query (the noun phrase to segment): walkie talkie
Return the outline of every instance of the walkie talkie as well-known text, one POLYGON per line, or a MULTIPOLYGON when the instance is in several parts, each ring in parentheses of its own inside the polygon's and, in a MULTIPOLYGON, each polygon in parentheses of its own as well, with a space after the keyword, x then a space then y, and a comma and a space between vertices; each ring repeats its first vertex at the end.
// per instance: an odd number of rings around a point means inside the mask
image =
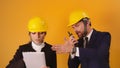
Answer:
MULTIPOLYGON (((72 51, 72 54, 75 54, 76 52, 76 48, 74 47, 72 51)), ((68 31, 69 37, 72 36, 73 34, 68 31)), ((73 36, 73 37, 74 37, 75 36, 73 36)))

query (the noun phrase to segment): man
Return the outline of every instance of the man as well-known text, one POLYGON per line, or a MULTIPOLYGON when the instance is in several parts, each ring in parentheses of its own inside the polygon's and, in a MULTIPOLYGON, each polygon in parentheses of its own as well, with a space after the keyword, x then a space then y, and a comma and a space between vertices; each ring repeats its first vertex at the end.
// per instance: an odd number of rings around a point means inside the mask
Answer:
POLYGON ((44 39, 47 33, 47 29, 45 28, 47 28, 45 23, 44 20, 38 17, 36 17, 34 18, 29 21, 28 28, 29 34, 31 41, 28 43, 20 46, 16 53, 15 53, 14 57, 7 66, 6 68, 26 68, 26 66, 23 60, 23 54, 21 53, 26 52, 43 52, 45 53, 46 65, 48 66, 43 66, 39 68, 57 68, 56 55, 55 51, 52 51, 51 47, 52 47, 51 45, 45 42, 44 43, 44 39))
POLYGON ((73 35, 69 33, 70 35, 70 39, 65 41, 66 42, 62 45, 64 46, 57 45, 51 48, 54 48, 52 49, 59 53, 64 53, 69 52, 70 54, 70 56, 68 60, 68 67, 71 68, 78 68, 79 64, 81 64, 81 68, 110 68, 109 63, 109 51, 111 39, 111 35, 107 32, 101 32, 96 30, 92 28, 91 27, 91 23, 90 19, 86 13, 82 11, 76 11, 72 13, 71 14, 69 19, 70 21, 68 25, 68 26, 72 26, 72 27, 77 35, 78 35, 79 38, 76 42, 76 40, 73 36, 73 35))

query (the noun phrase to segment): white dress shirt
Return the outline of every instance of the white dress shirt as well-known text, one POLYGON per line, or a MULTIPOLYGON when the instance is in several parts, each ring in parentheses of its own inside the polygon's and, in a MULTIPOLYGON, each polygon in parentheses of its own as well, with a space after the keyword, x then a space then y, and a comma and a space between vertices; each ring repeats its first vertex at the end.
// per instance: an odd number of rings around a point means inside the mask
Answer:
POLYGON ((43 43, 39 45, 37 45, 33 42, 32 41, 32 46, 35 51, 37 52, 41 52, 41 49, 46 45, 43 43))

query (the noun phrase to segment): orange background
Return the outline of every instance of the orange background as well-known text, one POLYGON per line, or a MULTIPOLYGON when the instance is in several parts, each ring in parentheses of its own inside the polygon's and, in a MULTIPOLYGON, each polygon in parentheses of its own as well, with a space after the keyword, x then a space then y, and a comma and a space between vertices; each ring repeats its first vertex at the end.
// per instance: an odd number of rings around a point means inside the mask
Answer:
MULTIPOLYGON (((120 32, 119 34, 120 28, 119 29, 120 23, 120 0, 0 0, 0 68, 5 68, 9 61, 13 56, 16 51, 17 48, 18 50, 19 45, 26 43, 29 41, 29 38, 28 34, 27 29, 26 27, 29 19, 35 16, 39 16, 45 19, 48 25, 48 32, 45 40, 49 43, 54 44, 59 44, 64 42, 64 37, 68 35, 67 34, 68 28, 67 29, 68 17, 69 13, 75 10, 83 10, 87 11, 87 12, 91 18, 92 23, 92 27, 96 28, 98 30, 104 31, 108 31, 110 32, 112 36, 110 52, 110 64, 111 68, 120 68, 120 45, 119 41, 120 37, 120 32)), ((62 55, 58 54, 57 59, 58 68, 67 68, 67 62, 68 54, 64 54, 62 55)))

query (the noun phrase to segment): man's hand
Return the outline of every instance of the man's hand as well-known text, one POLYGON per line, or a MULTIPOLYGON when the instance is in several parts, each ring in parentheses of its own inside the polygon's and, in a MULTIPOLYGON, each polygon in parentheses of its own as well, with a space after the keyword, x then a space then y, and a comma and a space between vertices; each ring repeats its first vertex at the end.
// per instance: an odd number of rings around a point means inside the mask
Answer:
POLYGON ((58 53, 67 53, 71 52, 73 47, 74 47, 74 43, 75 45, 78 41, 74 38, 73 34, 72 37, 71 35, 68 41, 65 37, 65 43, 63 44, 58 44, 53 46, 52 49, 53 50, 57 52, 58 53))

